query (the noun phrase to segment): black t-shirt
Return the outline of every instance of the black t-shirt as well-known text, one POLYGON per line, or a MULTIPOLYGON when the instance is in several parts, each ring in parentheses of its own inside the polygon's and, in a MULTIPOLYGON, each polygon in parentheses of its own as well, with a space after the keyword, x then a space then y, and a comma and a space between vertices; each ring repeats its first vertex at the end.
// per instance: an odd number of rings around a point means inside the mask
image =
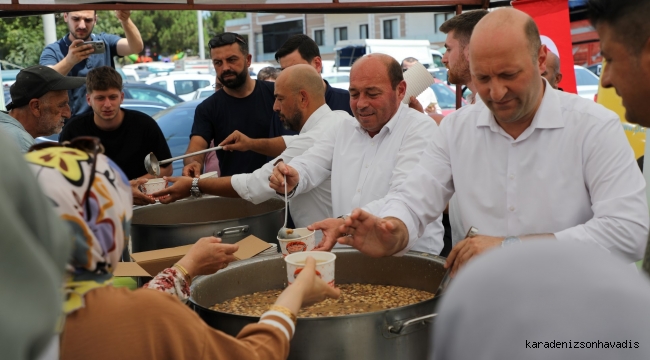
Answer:
MULTIPOLYGON (((274 82, 257 81, 252 93, 243 99, 230 96, 224 91, 219 91, 209 97, 196 107, 194 121, 190 137, 199 135, 207 142, 214 140, 215 146, 236 130, 251 138, 268 138, 273 115, 274 91, 274 82)), ((263 166, 267 161, 267 156, 250 151, 244 152, 235 151, 231 152, 216 151, 222 176, 231 176, 236 174, 251 173, 263 166)))
MULTIPOLYGON (((144 164, 145 157, 151 152, 160 160, 169 159, 171 155, 169 148, 161 130, 155 121, 150 116, 138 111, 123 109, 124 117, 122 124, 116 129, 112 131, 105 131, 98 128, 94 121, 94 112, 86 113, 71 119, 64 127, 59 138, 59 142, 68 141, 79 136, 94 136, 99 138, 105 149, 105 154, 120 167, 129 179, 134 179, 147 174, 144 164)), ((162 167, 171 166, 167 164, 162 167)))

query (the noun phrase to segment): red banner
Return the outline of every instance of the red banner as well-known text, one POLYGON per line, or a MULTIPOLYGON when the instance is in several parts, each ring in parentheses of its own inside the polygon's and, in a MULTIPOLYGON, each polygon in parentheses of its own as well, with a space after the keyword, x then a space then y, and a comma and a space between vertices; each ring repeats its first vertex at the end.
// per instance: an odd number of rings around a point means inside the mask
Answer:
POLYGON ((536 23, 543 40, 551 52, 553 44, 557 49, 561 64, 561 70, 563 77, 559 85, 563 90, 568 92, 577 93, 572 50, 572 45, 569 14, 568 0, 519 0, 512 2, 512 6, 530 15, 536 23), (549 45, 549 38, 551 42, 549 45))

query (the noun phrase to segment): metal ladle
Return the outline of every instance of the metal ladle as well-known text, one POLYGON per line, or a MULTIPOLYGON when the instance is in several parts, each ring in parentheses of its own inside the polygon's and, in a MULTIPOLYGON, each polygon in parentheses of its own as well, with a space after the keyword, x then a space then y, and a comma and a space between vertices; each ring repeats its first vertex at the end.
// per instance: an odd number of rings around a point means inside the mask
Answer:
POLYGON ((284 175, 284 185, 285 189, 284 193, 285 203, 285 219, 283 227, 278 231, 278 238, 285 239, 293 239, 300 238, 300 235, 296 234, 295 232, 291 233, 287 233, 288 209, 288 203, 287 188, 286 175, 284 175))
POLYGON ((168 159, 159 162, 156 157, 152 152, 145 157, 144 161, 144 165, 148 173, 153 176, 160 177, 160 165, 167 164, 177 160, 208 152, 222 149, 222 146, 218 146, 216 147, 210 148, 192 153, 186 154, 168 159))

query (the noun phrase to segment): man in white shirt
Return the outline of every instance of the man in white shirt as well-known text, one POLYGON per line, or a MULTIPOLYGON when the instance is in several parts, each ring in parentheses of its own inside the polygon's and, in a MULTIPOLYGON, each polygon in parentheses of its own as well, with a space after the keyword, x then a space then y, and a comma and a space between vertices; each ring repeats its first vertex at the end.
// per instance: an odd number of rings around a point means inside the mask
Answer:
MULTIPOLYGON (((190 196, 190 191, 193 185, 202 193, 228 197, 239 197, 257 204, 275 197, 275 193, 268 185, 268 179, 273 170, 273 165, 280 159, 288 162, 308 149, 330 129, 335 128, 346 118, 352 118, 344 111, 332 111, 325 103, 325 90, 320 75, 310 65, 296 65, 282 71, 276 81, 274 111, 278 112, 280 119, 287 128, 300 132, 279 156, 251 174, 240 174, 229 177, 211 178, 172 177, 168 178, 174 185, 152 195, 155 197, 169 195, 169 197, 159 199, 163 203, 168 203, 190 196)), ((290 204, 291 214, 296 227, 304 227, 316 221, 332 216, 330 181, 327 179, 312 191, 292 198, 290 204)))
MULTIPOLYGON (((438 127, 429 117, 400 103, 407 90, 399 63, 389 56, 382 54, 371 54, 358 59, 351 69, 350 78, 351 108, 357 121, 350 118, 343 121, 339 127, 330 129, 313 147, 287 164, 278 164, 270 179, 271 187, 280 193, 284 193, 283 173, 287 175, 287 186, 292 195, 309 193, 331 175, 332 205, 334 216, 346 215, 356 207, 362 207, 372 213, 378 212, 384 202, 383 197, 392 189, 403 183, 410 174, 429 141, 438 135, 438 127)), ((413 250, 436 254, 442 249, 443 230, 440 217, 431 220, 413 250)), ((309 228, 323 231, 323 241, 318 245, 318 249, 331 250, 340 234, 336 229, 344 223, 344 219, 325 219, 309 228)), ((369 254, 375 256, 401 255, 412 247, 406 246, 399 249, 387 248, 369 254)))
POLYGON ((637 166, 616 114, 593 102, 554 89, 539 75, 545 66, 546 48, 542 47, 536 25, 528 15, 513 9, 499 9, 485 16, 477 25, 470 42, 471 73, 482 102, 455 112, 440 127, 440 137, 430 142, 420 161, 404 184, 390 194, 378 217, 357 208, 339 230, 354 235, 338 239, 340 243, 366 248, 400 247, 422 234, 427 223, 439 216, 453 193, 459 198, 462 226, 478 228, 480 235, 460 242, 453 248, 445 267, 453 266, 452 275, 472 257, 489 249, 534 238, 593 243, 631 261, 639 260, 644 250, 649 222, 644 180, 637 166))

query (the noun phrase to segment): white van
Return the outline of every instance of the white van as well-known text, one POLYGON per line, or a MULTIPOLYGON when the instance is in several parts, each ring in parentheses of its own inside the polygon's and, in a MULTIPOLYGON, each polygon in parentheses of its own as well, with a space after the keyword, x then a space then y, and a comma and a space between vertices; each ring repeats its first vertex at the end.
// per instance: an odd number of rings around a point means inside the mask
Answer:
POLYGON ((336 52, 336 67, 338 71, 348 71, 355 60, 367 54, 374 53, 381 53, 389 55, 396 59, 400 64, 404 58, 411 57, 415 58, 426 67, 435 67, 430 48, 430 42, 427 40, 404 40, 382 39, 358 39, 356 40, 344 40, 337 42, 334 49, 336 52))

